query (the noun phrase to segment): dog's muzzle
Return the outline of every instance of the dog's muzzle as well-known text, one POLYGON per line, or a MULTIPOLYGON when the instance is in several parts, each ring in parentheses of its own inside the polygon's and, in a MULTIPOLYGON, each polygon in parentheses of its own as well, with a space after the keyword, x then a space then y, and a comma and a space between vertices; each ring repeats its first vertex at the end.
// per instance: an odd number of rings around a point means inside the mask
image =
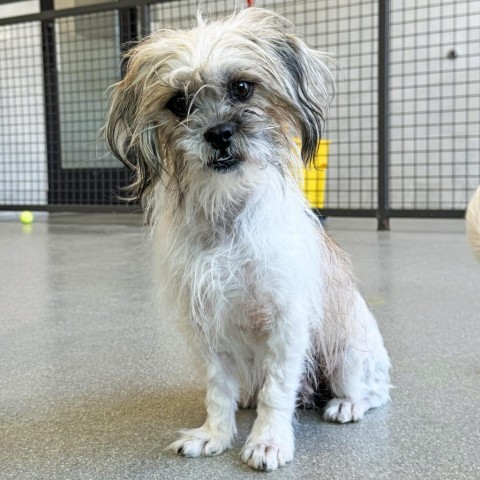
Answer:
POLYGON ((211 168, 216 172, 225 173, 234 169, 241 163, 241 159, 226 154, 226 156, 222 156, 218 158, 215 158, 207 164, 211 168))
POLYGON ((231 146, 236 129, 235 123, 222 123, 208 129, 204 134, 205 139, 215 150, 215 156, 207 165, 217 172, 227 172, 237 167, 241 161, 238 157, 234 156, 229 153, 229 147, 231 146))

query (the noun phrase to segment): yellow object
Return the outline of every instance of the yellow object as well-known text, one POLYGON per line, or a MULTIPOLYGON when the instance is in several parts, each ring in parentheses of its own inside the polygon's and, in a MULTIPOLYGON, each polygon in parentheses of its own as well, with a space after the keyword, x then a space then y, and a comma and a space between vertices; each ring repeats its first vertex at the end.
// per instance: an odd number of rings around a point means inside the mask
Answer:
MULTIPOLYGON (((323 208, 324 206, 326 183, 326 177, 328 162, 328 156, 330 140, 321 140, 318 145, 316 153, 313 162, 308 168, 304 168, 303 173, 304 177, 302 189, 312 208, 323 208)), ((295 138, 295 141, 300 149, 300 140, 295 138)))
POLYGON ((34 220, 34 216, 32 212, 30 211, 22 211, 19 217, 22 224, 27 225, 31 224, 34 220))

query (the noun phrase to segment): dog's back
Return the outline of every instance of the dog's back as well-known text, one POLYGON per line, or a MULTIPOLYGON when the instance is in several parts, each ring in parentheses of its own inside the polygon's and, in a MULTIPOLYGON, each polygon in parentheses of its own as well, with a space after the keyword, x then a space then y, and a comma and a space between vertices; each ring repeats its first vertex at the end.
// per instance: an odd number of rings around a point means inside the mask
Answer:
POLYGON ((478 187, 475 193, 468 206, 466 217, 466 225, 468 238, 470 242, 472 248, 476 256, 480 261, 480 187, 478 187))

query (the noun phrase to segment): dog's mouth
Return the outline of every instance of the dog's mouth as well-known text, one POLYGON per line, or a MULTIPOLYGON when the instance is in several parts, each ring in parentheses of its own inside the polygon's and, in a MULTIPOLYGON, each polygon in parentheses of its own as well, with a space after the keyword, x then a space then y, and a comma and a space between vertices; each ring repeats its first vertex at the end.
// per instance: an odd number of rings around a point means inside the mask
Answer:
POLYGON ((212 160, 208 162, 208 166, 215 171, 221 173, 226 173, 233 170, 237 169, 241 162, 241 159, 235 156, 227 154, 223 154, 217 158, 213 158, 212 160))

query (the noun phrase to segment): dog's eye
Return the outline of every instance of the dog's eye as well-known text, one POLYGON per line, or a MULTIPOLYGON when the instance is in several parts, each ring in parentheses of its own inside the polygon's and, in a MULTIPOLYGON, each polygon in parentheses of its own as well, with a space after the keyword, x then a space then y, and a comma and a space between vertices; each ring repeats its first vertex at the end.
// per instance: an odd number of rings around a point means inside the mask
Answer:
POLYGON ((175 115, 184 119, 187 115, 189 110, 189 100, 183 93, 179 93, 171 98, 166 105, 166 109, 167 108, 175 115))
POLYGON ((231 96, 236 100, 245 100, 250 97, 253 92, 253 85, 251 82, 243 81, 237 81, 232 83, 231 88, 231 96))

